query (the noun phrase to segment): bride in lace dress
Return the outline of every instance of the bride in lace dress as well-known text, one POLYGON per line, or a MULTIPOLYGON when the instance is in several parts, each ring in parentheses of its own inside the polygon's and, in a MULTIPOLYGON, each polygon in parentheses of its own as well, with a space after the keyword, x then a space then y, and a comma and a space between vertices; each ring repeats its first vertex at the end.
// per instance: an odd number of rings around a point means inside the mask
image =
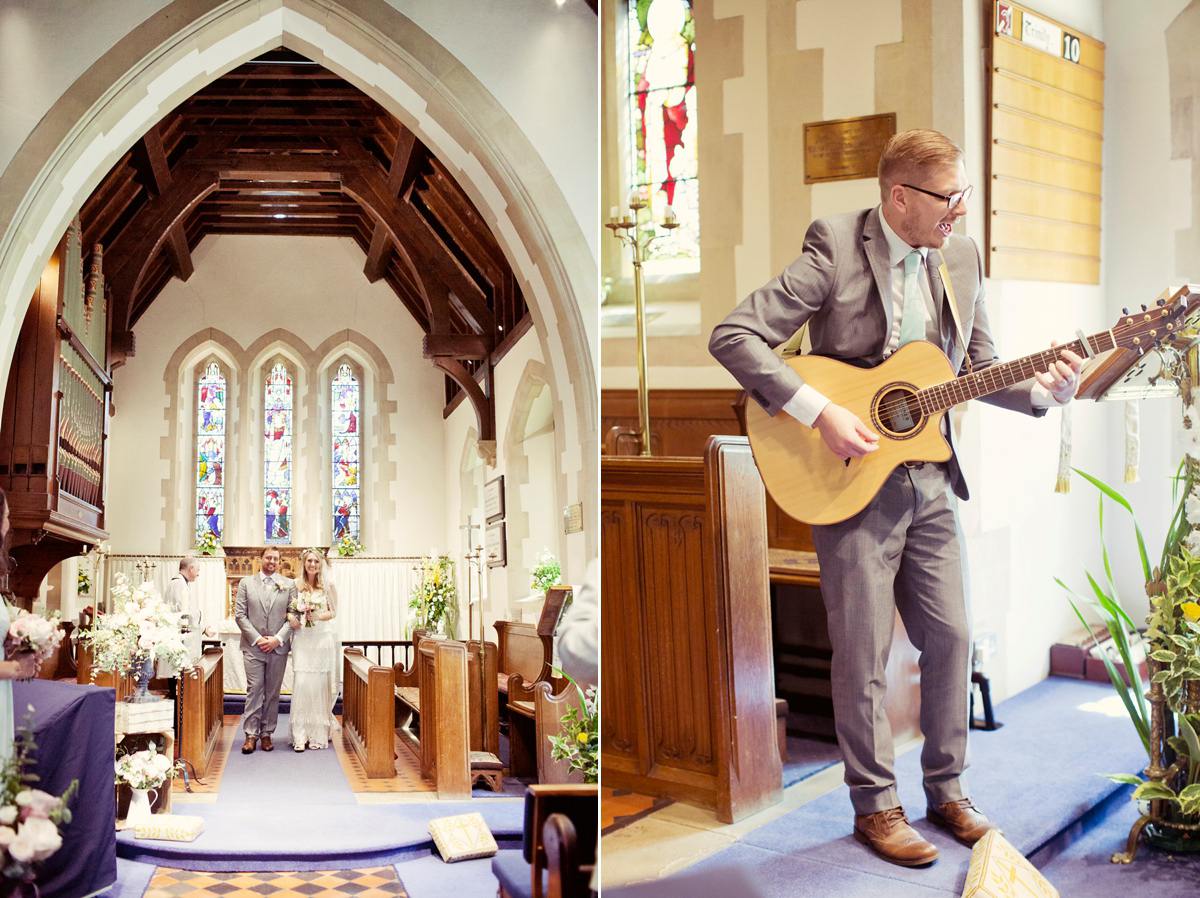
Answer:
POLYGON ((333 737, 333 732, 340 725, 332 713, 338 690, 336 664, 336 648, 332 620, 336 616, 337 604, 336 592, 328 577, 323 557, 316 549, 306 549, 300 559, 304 575, 297 582, 297 598, 287 616, 294 631, 291 647, 291 654, 294 676, 290 713, 290 732, 294 750, 324 749, 333 737))

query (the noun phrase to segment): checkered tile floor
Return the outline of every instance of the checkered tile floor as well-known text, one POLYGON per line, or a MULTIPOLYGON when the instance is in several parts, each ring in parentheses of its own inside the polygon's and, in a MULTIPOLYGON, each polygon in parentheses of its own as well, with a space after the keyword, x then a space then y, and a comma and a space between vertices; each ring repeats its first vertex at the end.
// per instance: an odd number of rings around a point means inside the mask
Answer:
POLYGON ((408 895, 391 866, 367 869, 281 873, 277 872, 249 873, 202 873, 159 867, 142 898, 207 898, 211 896, 223 898, 335 898, 381 898, 408 895))

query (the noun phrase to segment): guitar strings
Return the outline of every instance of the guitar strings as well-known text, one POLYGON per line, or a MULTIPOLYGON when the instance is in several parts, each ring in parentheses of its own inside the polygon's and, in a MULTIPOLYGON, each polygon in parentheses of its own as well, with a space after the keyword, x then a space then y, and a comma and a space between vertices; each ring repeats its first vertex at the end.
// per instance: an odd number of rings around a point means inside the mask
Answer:
MULTIPOLYGON (((961 400, 945 405, 930 403, 927 408, 926 400, 939 391, 947 393, 956 388, 962 388, 966 381, 981 382, 989 378, 1007 374, 1011 368, 1036 360, 1048 368, 1050 363, 1057 359, 1063 349, 1084 350, 1083 341, 1077 340, 1066 344, 1019 359, 982 369, 961 377, 932 386, 918 389, 897 400, 891 400, 876 407, 880 413, 890 416, 901 408, 912 411, 911 399, 916 399, 919 411, 926 415, 946 410, 961 400)), ((1119 332, 1123 337, 1126 331, 1134 333, 1142 329, 1146 322, 1124 325, 1119 323, 1108 331, 1083 338, 1099 350, 1099 338, 1107 333, 1113 335, 1113 349, 1120 345, 1116 337, 1119 332)), ((1007 386, 1026 380, 1027 376, 1000 386, 1007 386)), ((1169 317, 1170 311, 1164 308, 1159 317, 1169 317)), ((965 399, 974 398, 966 395, 965 399)))

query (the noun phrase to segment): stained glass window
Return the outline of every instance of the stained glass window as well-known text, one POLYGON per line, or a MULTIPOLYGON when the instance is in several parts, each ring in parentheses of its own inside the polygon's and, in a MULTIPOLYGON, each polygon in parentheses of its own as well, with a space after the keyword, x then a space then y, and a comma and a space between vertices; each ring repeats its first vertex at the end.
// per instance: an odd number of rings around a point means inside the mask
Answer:
POLYGON ((650 206, 640 214, 659 222, 670 205, 681 226, 649 244, 647 270, 661 273, 699 270, 699 196, 697 176, 697 109, 694 79, 694 26, 690 0, 632 0, 628 3, 627 48, 629 143, 629 184, 650 206))
POLYGON ((341 364, 332 382, 331 421, 332 441, 332 476, 333 542, 348 536, 359 540, 359 500, 360 496, 359 467, 360 432, 359 427, 360 397, 359 383, 349 364, 341 364))
POLYGON ((198 542, 210 532, 218 543, 222 539, 224 510, 224 484, 226 453, 226 381, 216 361, 206 366, 198 385, 197 414, 197 488, 196 537, 198 542))
POLYGON ((291 540, 290 524, 293 417, 293 388, 292 381, 285 365, 277 362, 272 368, 266 382, 264 409, 265 428, 264 439, 264 487, 265 543, 288 544, 291 540))

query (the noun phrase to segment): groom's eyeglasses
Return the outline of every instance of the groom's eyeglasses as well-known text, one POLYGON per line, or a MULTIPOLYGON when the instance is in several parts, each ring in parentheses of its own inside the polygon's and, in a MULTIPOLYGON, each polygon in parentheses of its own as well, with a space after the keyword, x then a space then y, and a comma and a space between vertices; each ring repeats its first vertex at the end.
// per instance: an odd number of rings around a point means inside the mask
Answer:
POLYGON ((927 195, 943 200, 947 202, 947 211, 952 210, 960 203, 968 199, 974 187, 970 185, 962 191, 949 195, 940 194, 929 190, 905 183, 900 186, 918 191, 927 195))

